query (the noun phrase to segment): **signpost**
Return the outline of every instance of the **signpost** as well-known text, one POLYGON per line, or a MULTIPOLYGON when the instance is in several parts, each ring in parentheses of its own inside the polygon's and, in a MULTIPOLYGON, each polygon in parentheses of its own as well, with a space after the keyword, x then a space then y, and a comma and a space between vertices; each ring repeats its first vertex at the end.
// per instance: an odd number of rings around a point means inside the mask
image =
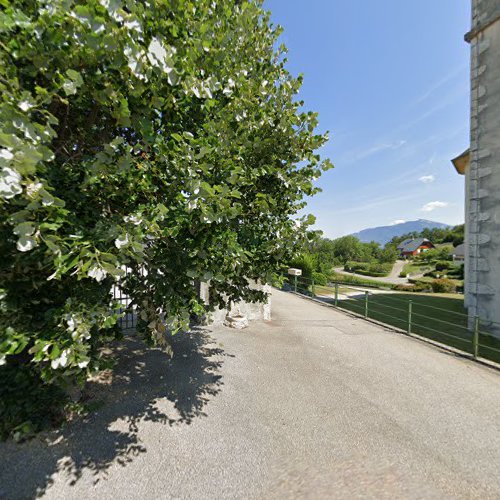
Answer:
POLYGON ((288 269, 288 273, 290 276, 294 276, 294 291, 297 292, 297 277, 302 275, 302 270, 300 269, 294 268, 290 268, 288 269))

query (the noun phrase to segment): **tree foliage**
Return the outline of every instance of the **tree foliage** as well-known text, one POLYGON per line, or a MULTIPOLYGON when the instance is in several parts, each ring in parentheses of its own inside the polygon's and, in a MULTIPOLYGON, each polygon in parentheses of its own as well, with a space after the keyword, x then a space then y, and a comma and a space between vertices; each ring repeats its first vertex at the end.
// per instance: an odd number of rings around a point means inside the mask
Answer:
POLYGON ((302 276, 305 278, 311 278, 313 274, 315 266, 314 259, 312 255, 307 253, 303 253, 292 260, 289 267, 296 268, 302 270, 302 276))
POLYGON ((269 280, 281 262, 290 260, 304 231, 294 218, 304 206, 303 198, 316 192, 313 182, 329 164, 315 153, 327 137, 315 133, 317 114, 301 110, 303 103, 295 98, 302 81, 287 72, 284 46, 276 50, 280 29, 273 26, 258 1, 207 0, 0 0, 0 269, 0 364, 29 366, 47 383, 84 378, 89 370, 99 368, 99 346, 114 335, 119 314, 109 292, 118 278, 140 313, 139 330, 152 341, 161 341, 166 325, 174 331, 185 326, 190 314, 201 310, 193 280, 211 280, 212 304, 222 305, 231 299, 263 300, 263 294, 249 289, 249 279, 269 280))
POLYGON ((429 239, 433 244, 448 243, 452 243, 455 247, 464 242, 464 224, 446 228, 425 228, 420 232, 416 231, 399 236, 394 237, 386 246, 391 246, 395 247, 400 243, 406 239, 423 237, 429 239))
POLYGON ((306 246, 305 251, 311 254, 315 264, 315 270, 327 274, 332 271, 332 267, 343 265, 350 261, 369 263, 392 264, 398 258, 398 253, 395 248, 389 245, 383 248, 376 242, 365 243, 360 241, 357 237, 350 235, 331 240, 327 238, 322 238, 318 233, 310 234, 310 239, 306 246))

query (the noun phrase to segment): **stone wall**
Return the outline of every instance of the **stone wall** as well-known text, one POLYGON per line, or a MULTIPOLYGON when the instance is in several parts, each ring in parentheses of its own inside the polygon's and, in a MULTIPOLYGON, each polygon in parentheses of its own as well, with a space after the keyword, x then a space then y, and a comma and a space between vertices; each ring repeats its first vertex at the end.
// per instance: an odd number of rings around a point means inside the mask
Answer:
MULTIPOLYGON (((262 320, 271 320, 271 286, 259 284, 254 282, 254 283, 250 285, 251 288, 261 290, 269 294, 269 297, 267 303, 251 303, 242 301, 232 305, 231 310, 223 309, 217 309, 208 316, 207 323, 215 325, 220 325, 224 323, 228 315, 231 316, 238 314, 245 316, 249 321, 262 320)), ((209 283, 201 283, 200 288, 200 297, 208 304, 209 294, 209 283)))

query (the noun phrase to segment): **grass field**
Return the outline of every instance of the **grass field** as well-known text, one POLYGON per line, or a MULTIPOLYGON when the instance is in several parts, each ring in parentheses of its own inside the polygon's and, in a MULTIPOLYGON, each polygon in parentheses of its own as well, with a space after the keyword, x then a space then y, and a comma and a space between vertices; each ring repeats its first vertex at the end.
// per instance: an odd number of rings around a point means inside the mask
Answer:
POLYGON ((379 288, 384 287, 391 288, 391 284, 385 284, 382 282, 377 280, 373 280, 368 278, 361 278, 357 276, 351 276, 347 274, 335 273, 335 271, 332 275, 331 280, 335 282, 350 284, 355 285, 360 285, 373 286, 379 288))
MULTIPOLYGON (((319 296, 333 296, 335 292, 335 291, 334 287, 317 285, 315 287, 315 294, 319 296)), ((350 289, 345 287, 346 286, 339 285, 339 294, 343 294, 348 293, 350 289)))
MULTIPOLYGON (((370 294, 368 300, 368 317, 404 330, 408 330, 408 321, 409 301, 412 300, 412 317, 411 332, 472 354, 472 345, 473 333, 467 328, 467 316, 463 304, 463 299, 427 294, 395 294, 370 294)), ((500 363, 500 341, 482 332, 479 339, 479 355, 500 363)), ((360 294, 338 302, 339 307, 364 315, 365 309, 365 300, 364 293, 360 291, 360 294)))
MULTIPOLYGON (((369 293, 368 302, 368 318, 408 331, 408 321, 409 301, 412 301, 412 317, 411 332, 430 339, 456 348, 471 354, 473 350, 473 332, 468 329, 468 322, 467 313, 463 304, 463 295, 459 294, 409 293, 395 293, 369 293)), ((361 315, 365 315, 365 292, 340 283, 338 307, 342 308, 361 315)), ((500 340, 490 336, 486 331, 481 331, 479 338, 479 356, 500 363, 500 340)), ((333 305, 335 291, 334 287, 315 285, 315 295, 324 298, 333 305)), ((299 282, 298 292, 311 296, 311 287, 299 282)))
MULTIPOLYGON (((472 354, 473 350, 473 333, 468 327, 467 311, 464 307, 462 294, 393 292, 381 287, 379 282, 353 277, 352 282, 339 282, 339 296, 338 307, 363 315, 365 314, 365 290, 356 290, 356 287, 366 287, 369 292, 368 303, 368 318, 408 331, 408 320, 409 302, 412 301, 412 311, 411 332, 472 354), (378 292, 374 288, 383 292, 378 292)), ((480 327, 478 356, 500 363, 500 340, 490 335, 487 328, 480 327)), ((331 286, 315 285, 314 289, 315 295, 333 304, 334 300, 335 288, 331 286)), ((312 297, 312 288, 310 280, 302 277, 297 278, 297 291, 312 297)), ((289 289, 294 290, 294 278, 286 277, 289 289)), ((342 280, 347 276, 339 275, 342 280)))

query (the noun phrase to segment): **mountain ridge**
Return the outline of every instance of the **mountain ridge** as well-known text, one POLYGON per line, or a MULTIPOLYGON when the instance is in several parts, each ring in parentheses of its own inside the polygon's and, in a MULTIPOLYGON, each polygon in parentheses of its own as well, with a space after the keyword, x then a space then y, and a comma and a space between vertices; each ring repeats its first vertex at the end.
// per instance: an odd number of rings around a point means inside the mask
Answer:
POLYGON ((444 223, 422 219, 418 219, 413 221, 407 221, 397 224, 367 228, 352 234, 363 242, 369 243, 367 242, 375 241, 382 246, 389 242, 394 237, 403 235, 414 231, 419 232, 426 228, 433 229, 435 228, 444 229, 452 226, 444 223))

